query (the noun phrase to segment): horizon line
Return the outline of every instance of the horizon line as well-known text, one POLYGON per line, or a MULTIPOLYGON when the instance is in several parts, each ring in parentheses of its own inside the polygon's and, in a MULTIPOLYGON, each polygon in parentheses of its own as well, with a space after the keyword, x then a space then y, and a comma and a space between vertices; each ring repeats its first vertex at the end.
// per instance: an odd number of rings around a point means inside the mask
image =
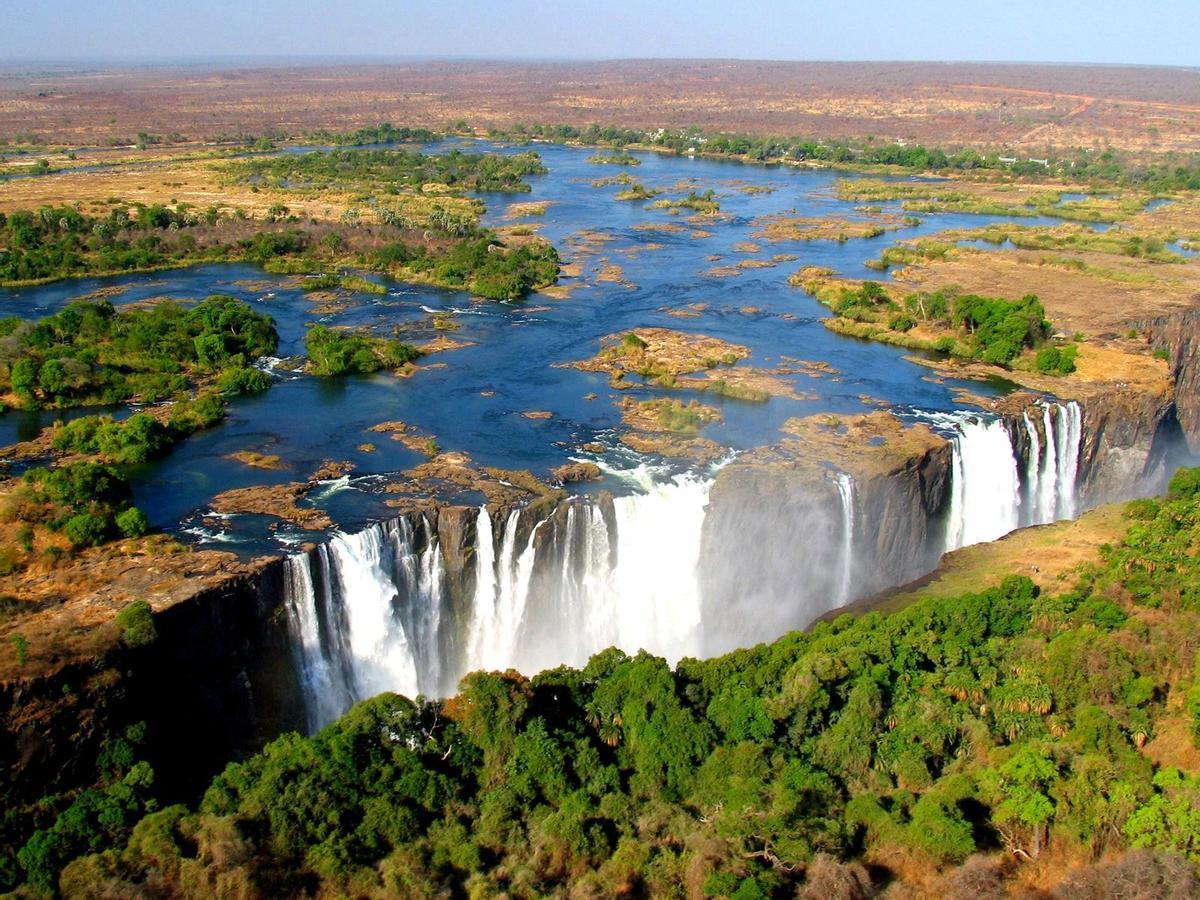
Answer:
POLYGON ((612 63, 745 63, 846 65, 863 64, 904 66, 937 65, 1029 66, 1160 69, 1200 72, 1200 64, 1166 63, 1143 63, 1085 60, 945 59, 824 58, 714 57, 662 56, 604 56, 586 57, 530 56, 383 54, 320 54, 310 53, 242 54, 233 53, 174 56, 160 55, 139 55, 36 57, 12 57, 0 62, 0 72, 13 72, 22 68, 35 67, 160 68, 235 65, 251 68, 290 65, 304 67, 337 64, 350 66, 453 63, 500 64, 585 65, 612 63))

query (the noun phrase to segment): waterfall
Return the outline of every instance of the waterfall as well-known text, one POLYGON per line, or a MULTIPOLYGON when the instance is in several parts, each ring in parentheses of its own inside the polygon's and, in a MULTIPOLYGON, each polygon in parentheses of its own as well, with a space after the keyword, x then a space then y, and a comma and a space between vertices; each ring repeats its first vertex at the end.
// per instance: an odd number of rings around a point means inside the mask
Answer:
MULTIPOLYGON (((484 507, 465 517, 474 537, 451 573, 438 537, 441 520, 414 513, 352 535, 334 533, 328 543, 286 560, 284 597, 298 676, 306 695, 311 728, 321 727, 358 700, 386 691, 446 696, 468 671, 516 669, 530 675, 562 664, 580 666, 604 647, 655 653, 671 661, 774 636, 853 600, 869 579, 858 577, 856 553, 872 554, 893 539, 859 509, 861 487, 846 473, 835 473, 823 490, 789 496, 766 511, 723 506, 721 519, 705 524, 712 480, 687 474, 668 478, 644 468, 621 474, 634 492, 618 497, 574 497, 551 509, 537 505, 496 516, 484 507), (720 554, 739 546, 735 561, 720 554)), ((944 549, 995 539, 1016 528, 1074 515, 1082 423, 1078 404, 1048 404, 1016 421, 958 414, 929 417, 951 436, 952 464, 944 549)))
POLYGON ((1037 417, 1025 410, 1019 427, 1027 441, 1027 453, 1022 473, 1019 464, 1018 438, 1003 419, 985 420, 975 416, 952 418, 952 488, 945 543, 947 551, 982 541, 994 540, 1019 527, 1043 524, 1074 517, 1078 510, 1077 486, 1082 437, 1082 410, 1075 401, 1042 404, 1039 432, 1037 417))
POLYGON ((1045 439, 1045 456, 1040 462, 1042 477, 1042 495, 1039 500, 1037 524, 1054 521, 1061 492, 1058 485, 1059 465, 1058 441, 1050 406, 1046 405, 1043 409, 1043 424, 1045 439))
POLYGON ((1012 439, 1003 421, 970 418, 959 422, 952 440, 953 458, 950 513, 947 528, 946 549, 953 549, 975 543, 994 540, 1019 526, 1020 484, 1012 439))
POLYGON ((1080 406, 1074 402, 1070 402, 1065 405, 1060 405, 1056 424, 1057 428, 1056 439, 1059 450, 1056 460, 1057 482, 1057 519, 1072 518, 1076 515, 1077 500, 1076 494, 1078 467, 1082 436, 1082 416, 1080 406))
POLYGON ((853 549, 855 526, 855 493, 853 479, 845 473, 837 472, 835 478, 842 510, 841 529, 842 533, 841 560, 841 573, 838 606, 843 606, 853 598, 852 590, 853 568, 853 549))
POLYGON ((318 614, 318 604, 316 591, 307 557, 295 556, 285 560, 284 567, 286 608, 293 635, 292 647, 303 690, 308 702, 309 728, 315 730, 341 713, 354 700, 354 692, 344 679, 338 660, 327 651, 318 614))
POLYGON ((328 723, 356 700, 384 692, 448 694, 467 671, 517 669, 529 674, 561 664, 582 665, 598 650, 614 645, 632 653, 644 649, 673 660, 700 653, 701 602, 697 569, 710 480, 683 475, 640 493, 613 499, 609 515, 592 498, 574 498, 561 511, 530 525, 521 510, 512 510, 497 530, 485 507, 475 515, 474 584, 462 642, 454 640, 454 615, 443 616, 445 565, 435 531, 423 515, 411 522, 407 516, 353 535, 335 534, 328 544, 286 560, 285 601, 296 659, 313 729, 328 723))
POLYGON ((469 633, 467 658, 477 669, 505 669, 513 666, 525 614, 534 562, 534 541, 543 521, 532 529, 525 547, 518 556, 516 552, 519 510, 515 510, 509 515, 503 537, 502 550, 497 564, 494 558, 494 552, 480 546, 492 541, 490 520, 485 510, 481 510, 480 518, 489 520, 484 532, 476 532, 477 582, 473 605, 474 615, 469 633))

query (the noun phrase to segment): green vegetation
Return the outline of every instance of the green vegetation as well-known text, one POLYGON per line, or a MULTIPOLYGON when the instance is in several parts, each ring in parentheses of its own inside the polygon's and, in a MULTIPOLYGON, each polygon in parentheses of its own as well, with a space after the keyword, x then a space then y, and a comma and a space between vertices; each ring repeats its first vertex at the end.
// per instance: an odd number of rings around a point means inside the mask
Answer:
POLYGON ((536 289, 554 283, 558 276, 559 256, 554 247, 543 241, 535 241, 504 249, 491 235, 459 242, 438 256, 420 252, 402 252, 396 247, 386 247, 377 254, 377 259, 386 259, 403 267, 402 271, 446 287, 464 289, 480 297, 497 300, 517 299, 536 289))
POLYGON ((635 201, 649 199, 656 196, 661 192, 656 189, 647 189, 641 181, 636 180, 632 180, 627 188, 617 193, 615 199, 619 201, 635 201))
POLYGON ((906 866, 953 866, 978 851, 1035 861, 1050 846, 1069 859, 1100 859, 1127 848, 1148 847, 1200 861, 1200 777, 1154 761, 1194 743, 1200 615, 1200 470, 1181 470, 1165 499, 1130 503, 1128 534, 1060 593, 1041 593, 1027 578, 1009 577, 997 588, 951 598, 923 599, 892 615, 848 616, 710 661, 683 660, 673 672, 661 658, 606 649, 580 670, 562 667, 528 679, 514 672, 471 674, 450 701, 414 701, 388 694, 366 701, 311 739, 287 734, 215 778, 197 808, 152 809, 150 776, 131 741, 106 755, 106 774, 90 792, 8 812, 4 829, 20 863, 3 872, 7 882, 117 897, 156 892, 230 893, 437 896, 647 896, 782 897, 817 888, 822 871, 866 879, 866 871, 834 863, 865 858, 880 866, 902 857, 906 866), (1184 745, 1143 752, 1151 741, 1182 741, 1184 745))
POLYGON ((304 340, 310 361, 308 370, 318 376, 335 376, 354 373, 367 374, 385 368, 396 369, 418 358, 422 353, 411 345, 400 341, 376 338, 350 331, 332 329, 319 324, 309 329, 304 340))
POLYGON ((319 130, 308 135, 308 139, 313 142, 349 146, 408 142, 425 143, 436 140, 439 135, 427 129, 422 128, 396 127, 389 123, 382 123, 377 126, 360 128, 350 132, 333 132, 326 130, 319 130))
POLYGON ((461 192, 527 192, 531 189, 525 177, 547 173, 538 154, 531 152, 516 154, 466 153, 456 150, 440 155, 427 155, 414 151, 395 149, 352 149, 253 158, 229 163, 224 169, 233 180, 284 189, 331 189, 341 187, 368 188, 394 194, 403 186, 418 189, 427 184, 437 184, 461 192))
POLYGON ((138 600, 129 604, 119 612, 115 620, 122 632, 122 641, 127 647, 134 648, 145 646, 154 642, 158 636, 153 620, 151 607, 146 601, 138 600))
POLYGON ((624 151, 614 151, 607 153, 597 153, 589 157, 587 161, 593 164, 606 164, 628 166, 638 166, 642 163, 636 156, 624 151))
POLYGON ((1153 192, 1200 189, 1200 159, 1175 154, 1148 160, 1142 155, 1106 149, 1098 153, 1082 147, 1036 160, 999 149, 986 153, 968 147, 950 152, 911 143, 880 143, 872 139, 824 139, 705 131, 697 128, 643 130, 593 124, 584 127, 534 123, 490 131, 492 138, 519 141, 535 138, 552 141, 614 146, 649 146, 680 153, 752 160, 814 162, 847 167, 894 167, 913 172, 1001 172, 1034 179, 1059 179, 1134 186, 1153 192))
POLYGON ((838 197, 845 200, 867 202, 902 200, 902 208, 908 211, 932 213, 953 212, 1011 217, 1052 217, 1071 221, 1111 223, 1129 218, 1142 210, 1151 197, 1148 193, 1115 200, 1108 198, 1087 198, 1080 200, 1065 200, 1060 192, 1051 190, 1038 192, 1023 198, 1006 199, 1005 191, 1012 189, 1001 186, 995 188, 995 196, 982 197, 953 182, 926 182, 890 181, 854 178, 838 181, 838 197))
POLYGON ((1185 257, 1166 248, 1166 243, 1177 239, 1178 235, 1171 232, 1162 237, 1131 234, 1117 229, 1099 232, 1080 226, 1062 226, 1052 229, 996 224, 968 233, 973 237, 997 245, 1009 243, 1022 250, 1050 250, 1080 252, 1097 252, 1167 263, 1181 263, 1186 261, 1185 257))
POLYGON ((116 537, 137 537, 147 532, 146 517, 132 506, 129 484, 119 472, 108 466, 86 461, 52 468, 33 468, 25 471, 20 483, 9 495, 3 516, 6 520, 47 526, 51 531, 63 533, 76 548, 98 545, 116 537))
POLYGON ((1039 350, 1034 362, 1035 370, 1048 374, 1067 374, 1075 370, 1075 346, 1043 347, 1052 331, 1041 303, 1035 295, 1029 295, 1017 301, 973 295, 954 295, 947 291, 911 293, 898 303, 878 282, 864 282, 859 289, 814 287, 819 300, 827 304, 838 317, 860 326, 839 324, 836 329, 855 336, 885 340, 904 346, 948 352, 957 358, 976 360, 999 366, 1012 366, 1027 350, 1039 350), (940 335, 935 338, 911 337, 907 333, 921 324, 940 335))
MULTIPOLYGON (((332 152, 249 159, 228 164, 225 172, 232 181, 318 197, 330 191, 350 193, 350 203, 337 226, 313 222, 303 229, 284 203, 272 203, 263 223, 251 223, 236 209, 231 217, 216 207, 200 212, 183 203, 173 208, 116 205, 107 218, 88 217, 69 207, 48 207, 0 215, 0 284, 40 282, 74 276, 148 270, 212 262, 248 260, 275 272, 305 274, 342 266, 391 271, 450 287, 467 287, 491 299, 513 299, 556 280, 558 256, 545 241, 531 241, 513 249, 504 248, 493 234, 477 227, 482 202, 462 199, 464 191, 529 191, 525 176, 546 172, 537 154, 465 154, 455 151, 438 157, 400 150, 342 150, 332 152), (376 225, 366 225, 358 203, 372 211, 376 225)), ((310 278, 309 289, 334 288, 379 293, 384 288, 358 276, 310 278)))
POLYGON ((161 206, 114 207, 108 217, 99 218, 85 215, 71 207, 43 206, 34 211, 22 210, 0 215, 0 283, 42 282, 75 275, 147 270, 203 262, 218 261, 245 256, 245 248, 236 242, 203 239, 224 216, 216 206, 203 211, 180 203, 173 209, 161 206))
POLYGON ((707 214, 716 214, 720 208, 719 202, 715 198, 715 192, 710 188, 701 193, 691 190, 686 197, 675 201, 665 199, 657 201, 653 204, 653 208, 669 209, 671 210, 690 209, 698 213, 707 214))
POLYGON ((1076 368, 1077 347, 1072 344, 1061 347, 1056 346, 1046 347, 1037 352, 1034 365, 1037 372, 1044 374, 1064 375, 1074 372, 1076 368))
POLYGON ((243 373, 248 361, 274 352, 279 342, 273 321, 230 296, 212 296, 189 308, 174 302, 160 302, 148 308, 117 310, 108 302, 75 301, 53 316, 34 321, 11 317, 0 320, 0 387, 10 390, 23 408, 64 407, 119 403, 131 400, 150 402, 184 393, 190 381, 214 375, 227 384, 223 390, 261 385, 261 381, 243 373), (242 373, 237 377, 225 374, 232 370, 242 373))
POLYGON ((51 440, 53 448, 63 453, 96 455, 111 463, 122 464, 142 463, 162 455, 197 430, 210 427, 220 421, 225 415, 225 402, 217 395, 207 391, 193 400, 181 400, 172 405, 165 423, 146 413, 137 413, 122 421, 115 421, 109 416, 85 416, 55 428, 51 440))

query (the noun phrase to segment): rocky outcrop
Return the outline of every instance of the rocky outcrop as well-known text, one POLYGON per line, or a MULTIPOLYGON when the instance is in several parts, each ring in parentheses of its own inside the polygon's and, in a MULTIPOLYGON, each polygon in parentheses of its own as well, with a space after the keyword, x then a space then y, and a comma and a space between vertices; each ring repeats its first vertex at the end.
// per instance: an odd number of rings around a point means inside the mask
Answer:
POLYGON ((1200 454, 1200 308, 1184 312, 1152 318, 1136 323, 1140 331, 1147 336, 1154 348, 1168 352, 1175 391, 1176 416, 1181 433, 1193 454, 1200 454))
POLYGON ((303 702, 296 679, 282 609, 282 560, 270 559, 178 598, 154 612, 156 641, 138 648, 104 644, 91 656, 77 654, 58 666, 0 683, 0 770, 4 771, 2 793, 7 803, 18 804, 51 792, 79 788, 95 780, 94 761, 103 744, 121 736, 129 726, 145 722, 145 738, 138 755, 154 765, 157 783, 166 798, 193 797, 227 761, 245 757, 282 732, 304 726, 303 702))
POLYGON ((701 580, 706 620, 726 622, 726 627, 713 630, 704 652, 715 653, 765 640, 807 624, 850 599, 910 580, 935 565, 943 540, 942 516, 950 493, 951 449, 947 441, 923 426, 906 427, 888 413, 851 417, 821 416, 789 422, 785 429, 795 437, 744 455, 720 472, 712 489, 702 537, 701 580))

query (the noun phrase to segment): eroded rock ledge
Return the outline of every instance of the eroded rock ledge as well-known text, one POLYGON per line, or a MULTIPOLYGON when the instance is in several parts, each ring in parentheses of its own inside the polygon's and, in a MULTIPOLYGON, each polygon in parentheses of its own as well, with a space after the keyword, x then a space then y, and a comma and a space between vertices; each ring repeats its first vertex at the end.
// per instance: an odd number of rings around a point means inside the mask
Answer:
POLYGON ((906 426, 891 414, 883 411, 860 416, 823 415, 789 421, 784 427, 789 436, 772 445, 747 452, 720 472, 712 489, 702 537, 701 576, 706 613, 730 624, 705 651, 719 653, 736 646, 747 646, 809 623, 824 611, 855 596, 908 580, 931 568, 941 551, 943 514, 949 497, 951 458, 950 442, 923 425, 906 426), (855 524, 850 527, 843 491, 850 490, 844 478, 839 486, 838 472, 853 479, 855 524))

